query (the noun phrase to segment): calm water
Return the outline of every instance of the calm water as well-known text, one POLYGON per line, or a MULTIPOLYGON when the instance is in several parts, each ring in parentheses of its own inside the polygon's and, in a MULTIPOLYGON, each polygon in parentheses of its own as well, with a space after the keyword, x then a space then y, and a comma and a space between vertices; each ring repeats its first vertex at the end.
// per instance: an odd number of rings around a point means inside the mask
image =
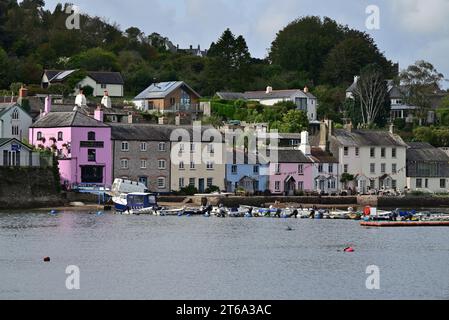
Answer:
POLYGON ((106 215, 102 216, 66 212, 55 217, 42 213, 0 213, 0 299, 432 299, 449 299, 449 228, 390 229, 365 229, 352 221, 315 221, 305 220, 193 218, 106 215), (67 265, 78 265, 81 271, 81 291, 68 291, 65 286, 67 265), (365 289, 366 269, 370 264, 380 267, 381 290, 372 291, 365 289), (350 245, 355 247, 356 253, 343 253, 339 251, 350 245), (51 263, 41 262, 44 256, 51 256, 51 263), (287 231, 289 225, 294 231, 287 231))

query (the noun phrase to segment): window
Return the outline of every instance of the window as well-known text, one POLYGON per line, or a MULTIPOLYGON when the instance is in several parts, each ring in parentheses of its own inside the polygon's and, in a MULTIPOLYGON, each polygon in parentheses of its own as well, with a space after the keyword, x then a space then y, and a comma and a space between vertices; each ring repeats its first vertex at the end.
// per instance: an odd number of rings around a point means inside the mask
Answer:
POLYGON ((394 148, 392 150, 392 158, 396 158, 397 156, 397 150, 398 149, 394 148))
POLYGON ((210 161, 208 161, 206 165, 207 170, 213 170, 214 168, 214 163, 210 161))
POLYGON ((397 189, 397 180, 392 180, 392 189, 397 189))
POLYGON ((304 189, 304 182, 303 181, 299 181, 298 184, 298 190, 303 191, 304 189))
POLYGON ((191 170, 195 170, 195 164, 192 160, 190 163, 190 168, 191 170))
POLYGON ((140 151, 142 152, 146 152, 147 150, 147 144, 146 142, 142 142, 140 145, 140 151))
POLYGON ((179 189, 181 189, 185 187, 185 180, 182 176, 182 178, 179 178, 179 189))
POLYGON ((179 146, 179 154, 182 154, 184 152, 185 148, 184 144, 182 143, 180 143, 179 146))
POLYGON ((259 174, 259 166, 254 166, 253 169, 253 173, 255 174, 259 174))
POLYGON ((371 158, 375 158, 375 148, 370 148, 370 156, 371 158))
POLYGON ((328 173, 332 174, 333 172, 333 164, 329 164, 328 167, 328 173))
POLYGON ((185 169, 185 165, 183 161, 182 160, 179 164, 179 168, 180 170, 184 170, 185 169))
POLYGON ((446 189, 446 179, 440 179, 440 188, 442 189, 446 189))
POLYGON ((63 132, 58 132, 58 141, 63 141, 63 132))
POLYGON ((275 189, 276 191, 280 191, 280 181, 276 181, 275 184, 275 189))
POLYGON ((158 188, 161 189, 165 189, 166 185, 166 181, 165 177, 159 177, 157 181, 158 184, 158 188))
POLYGON ((166 160, 158 160, 158 169, 161 170, 165 170, 166 168, 166 160))
POLYGON ((101 84, 101 88, 103 89, 106 89, 107 87, 107 85, 105 84, 101 84))
POLYGON ((127 159, 121 159, 120 163, 121 165, 121 169, 129 169, 129 160, 127 159))
POLYGON ((381 157, 384 158, 386 157, 386 149, 385 148, 381 148, 381 157))
POLYGON ((319 173, 323 173, 324 170, 323 165, 324 164, 319 164, 318 167, 318 171, 319 173))
POLYGON ((191 186, 195 187, 195 185, 196 179, 194 178, 189 178, 189 186, 191 186))
POLYGON ((190 144, 190 149, 191 153, 194 153, 195 151, 195 144, 193 143, 190 144))
POLYGON ((88 149, 88 161, 91 162, 96 162, 96 150, 94 149, 88 149))
POLYGON ((42 137, 42 132, 37 132, 37 140, 42 140, 43 136, 42 137))
POLYGON ((397 164, 392 164, 392 173, 395 174, 397 173, 397 164))
POLYGON ((158 149, 160 152, 165 152, 166 150, 166 143, 161 142, 160 144, 159 142, 158 149))
POLYGON ((231 173, 233 174, 237 174, 238 170, 238 167, 236 165, 232 165, 231 169, 231 173))
POLYGON ((298 174, 302 175, 303 173, 304 175, 304 168, 303 164, 299 164, 298 167, 298 174))
POLYGON ((383 163, 381 165, 381 173, 386 173, 386 165, 387 164, 383 163))
POLYGON ((349 154, 349 148, 348 147, 344 147, 344 156, 348 156, 349 154))
POLYGON ((425 188, 429 188, 429 180, 427 179, 425 179, 425 188))
POLYGON ((370 180, 370 189, 375 189, 375 180, 370 180))
POLYGON ((208 144, 207 148, 207 152, 211 154, 214 154, 214 148, 213 144, 208 144))
POLYGON ((349 168, 347 164, 345 164, 344 167, 344 173, 348 173, 349 172, 349 168))
POLYGON ((376 166, 375 163, 371 163, 370 166, 370 172, 371 174, 375 174, 376 170, 376 166))
POLYGON ((145 159, 141 159, 140 164, 140 168, 142 169, 146 169, 147 167, 147 160, 145 159))
POLYGON ((129 150, 129 143, 127 142, 122 142, 121 145, 121 151, 124 152, 128 152, 129 150))
POLYGON ((176 101, 177 100, 173 97, 171 98, 170 99, 170 106, 174 106, 176 101))
POLYGON ((360 148, 358 147, 355 148, 355 153, 356 157, 359 157, 360 155, 360 148))
POLYGON ((15 109, 12 114, 12 119, 14 120, 18 120, 19 118, 19 113, 17 109, 15 109))
POLYGON ((212 185, 213 187, 213 178, 207 178, 207 186, 209 189, 212 185))
POLYGON ((96 136, 95 132, 88 132, 88 141, 94 141, 96 140, 96 136))
POLYGON ((280 174, 281 170, 281 165, 280 164, 276 164, 275 172, 276 174, 280 174))
POLYGON ((421 187, 422 189, 422 179, 416 179, 416 188, 420 189, 421 187))
POLYGON ((12 128, 12 135, 15 136, 19 135, 19 126, 14 126, 10 127, 12 128))

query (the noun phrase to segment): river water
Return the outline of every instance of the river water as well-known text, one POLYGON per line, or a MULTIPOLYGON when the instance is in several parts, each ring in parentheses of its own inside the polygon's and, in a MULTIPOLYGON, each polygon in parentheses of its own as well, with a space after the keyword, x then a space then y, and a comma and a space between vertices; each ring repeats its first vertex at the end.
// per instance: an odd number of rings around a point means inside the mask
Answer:
POLYGON ((46 213, 26 212, 22 213, 0 213, 0 299, 252 299, 449 299, 449 228, 365 229, 354 221, 263 219, 228 219, 193 217, 124 216, 109 214, 99 216, 76 212, 66 212, 53 216, 46 213), (80 269, 80 290, 66 289, 66 268, 74 264, 80 269), (367 268, 370 264, 379 267, 380 290, 366 289, 367 268), (341 250, 349 246, 355 247, 355 253, 345 253, 341 250), (51 257, 51 263, 42 262, 45 256, 51 257))

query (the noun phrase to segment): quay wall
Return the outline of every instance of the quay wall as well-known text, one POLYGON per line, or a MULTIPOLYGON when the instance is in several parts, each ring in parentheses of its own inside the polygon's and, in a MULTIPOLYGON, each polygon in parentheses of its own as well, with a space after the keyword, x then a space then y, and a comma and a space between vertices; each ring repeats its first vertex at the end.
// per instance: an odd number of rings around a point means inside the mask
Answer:
POLYGON ((22 167, 18 168, 0 167, 0 210, 15 209, 23 209, 47 207, 51 207, 65 204, 58 189, 59 183, 51 167, 47 168, 28 168, 22 167))

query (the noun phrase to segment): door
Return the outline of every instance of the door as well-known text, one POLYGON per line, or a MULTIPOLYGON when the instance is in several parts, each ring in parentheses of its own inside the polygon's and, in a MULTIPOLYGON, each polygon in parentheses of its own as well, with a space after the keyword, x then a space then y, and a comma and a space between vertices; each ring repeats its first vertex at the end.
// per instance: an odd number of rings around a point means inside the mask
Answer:
POLYGON ((103 182, 103 175, 104 167, 100 166, 82 166, 81 169, 81 182, 83 183, 87 183, 102 184, 103 182))
POLYGON ((203 193, 205 190, 205 181, 202 177, 200 180, 199 178, 199 190, 197 190, 201 193, 203 193))

